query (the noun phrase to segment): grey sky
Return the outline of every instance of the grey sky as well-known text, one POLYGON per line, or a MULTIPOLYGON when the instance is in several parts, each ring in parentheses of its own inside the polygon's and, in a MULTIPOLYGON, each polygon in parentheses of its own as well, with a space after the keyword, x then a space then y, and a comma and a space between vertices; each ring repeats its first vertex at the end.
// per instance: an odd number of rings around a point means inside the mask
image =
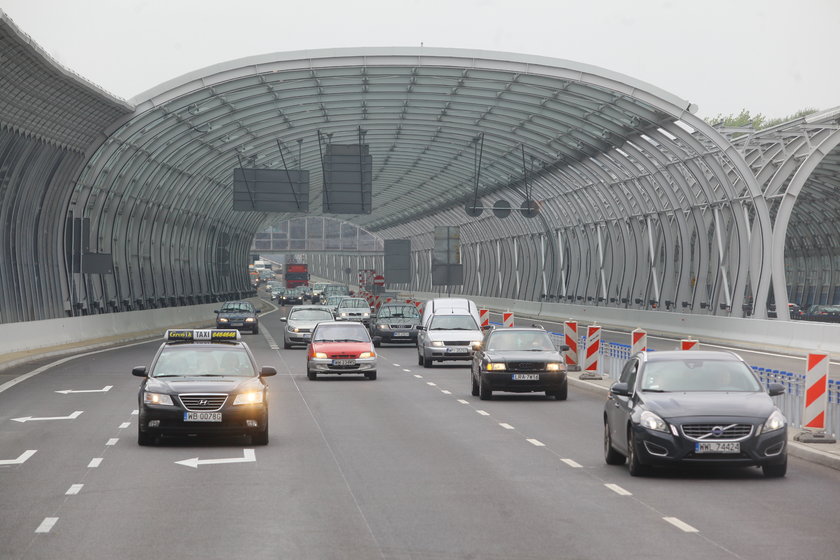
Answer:
POLYGON ((317 48, 372 46, 425 46, 497 50, 547 56, 595 65, 640 79, 699 105, 700 117, 739 112, 743 107, 770 117, 783 117, 805 107, 826 109, 840 105, 840 74, 833 63, 840 33, 840 0, 551 0, 415 0, 293 1, 239 0, 0 0, 0 7, 27 34, 64 66, 126 100, 160 83, 205 66, 257 54, 317 48))

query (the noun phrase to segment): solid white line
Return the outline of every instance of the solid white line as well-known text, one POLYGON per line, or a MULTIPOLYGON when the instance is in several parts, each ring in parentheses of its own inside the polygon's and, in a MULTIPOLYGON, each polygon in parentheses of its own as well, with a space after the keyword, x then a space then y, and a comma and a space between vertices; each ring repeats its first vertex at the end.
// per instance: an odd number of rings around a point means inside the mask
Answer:
POLYGON ((605 484, 606 487, 616 493, 623 496, 628 496, 632 495, 632 493, 615 484, 605 484))
POLYGON ((88 465, 88 468, 96 468, 100 466, 103 460, 103 458, 93 458, 88 465))
POLYGON ((477 413, 484 416, 488 416, 491 415, 487 412, 483 410, 476 410, 477 413))
POLYGON ((436 386, 436 383, 432 382, 427 382, 427 385, 432 386, 436 386))
POLYGON ((119 429, 124 429, 129 427, 130 425, 130 423, 129 422, 125 422, 121 424, 120 423, 119 429))
POLYGON ((697 529, 685 523, 677 518, 673 517, 664 517, 663 519, 667 522, 685 532, 699 532, 697 529))
POLYGON ((35 533, 48 533, 53 527, 57 522, 59 518, 57 517, 46 517, 35 531, 35 533))
POLYGON ((447 395, 451 395, 451 392, 447 390, 441 390, 442 393, 447 395))
POLYGON ((582 465, 571 459, 561 459, 562 462, 573 468, 582 468, 582 465))
POLYGON ((505 429, 510 430, 514 430, 515 428, 509 424, 505 423, 499 423, 499 425, 505 429))
POLYGON ((80 492, 84 485, 82 484, 74 484, 67 490, 66 495, 76 495, 80 492))
POLYGON ((467 405, 470 404, 468 401, 462 399, 458 399, 458 401, 459 403, 467 405))
POLYGON ((107 441, 106 446, 114 446, 119 440, 119 438, 111 438, 107 441))
POLYGON ((530 439, 530 438, 526 440, 533 445, 538 447, 545 446, 545 444, 536 439, 530 439))

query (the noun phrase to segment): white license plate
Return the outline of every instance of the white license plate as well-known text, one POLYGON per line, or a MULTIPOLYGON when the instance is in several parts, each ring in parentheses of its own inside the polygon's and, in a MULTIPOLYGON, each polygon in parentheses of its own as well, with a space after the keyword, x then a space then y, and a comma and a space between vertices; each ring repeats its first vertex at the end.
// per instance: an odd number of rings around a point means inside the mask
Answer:
POLYGON ((243 326, 243 323, 241 322, 231 322, 230 325, 232 327, 238 327, 243 326))
POLYGON ((411 334, 407 332, 396 332, 392 334, 395 337, 407 337, 411 334))
POLYGON ((222 412, 184 412, 184 422, 222 422, 222 412))
POLYGON ((446 352, 449 353, 464 353, 468 351, 468 348, 464 347, 460 347, 454 346, 452 347, 446 347, 446 352))
POLYGON ((534 381, 539 381, 539 374, 513 374, 513 380, 534 381))
POLYGON ((356 360, 352 359, 335 359, 332 361, 332 365, 337 366, 343 366, 356 365, 356 360))
POLYGON ((695 442, 695 453, 740 453, 740 442, 695 442))

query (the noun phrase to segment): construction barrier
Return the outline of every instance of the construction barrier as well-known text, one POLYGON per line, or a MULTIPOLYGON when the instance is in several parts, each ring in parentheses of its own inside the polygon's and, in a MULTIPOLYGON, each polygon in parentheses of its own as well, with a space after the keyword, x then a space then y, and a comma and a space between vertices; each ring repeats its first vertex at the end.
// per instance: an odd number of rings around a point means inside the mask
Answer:
POLYGON ((490 326, 490 313, 488 309, 479 309, 480 327, 484 328, 490 326))
POLYGON ((596 325, 591 325, 587 327, 586 342, 586 347, 583 368, 583 372, 580 377, 583 379, 590 378, 601 378, 599 371, 599 360, 601 348, 600 346, 601 340, 601 327, 596 325))
POLYGON ((564 344, 570 349, 565 352, 565 361, 567 368, 567 370, 576 371, 580 370, 580 365, 578 359, 578 323, 573 320, 568 320, 564 322, 564 344))
POLYGON ((507 311, 503 313, 503 327, 514 327, 514 313, 512 312, 507 311))
POLYGON ((825 431, 826 427, 826 413, 828 394, 828 384, 829 362, 828 355, 821 353, 809 353, 807 357, 807 366, 805 384, 805 394, 803 428, 825 431))
POLYGON ((631 355, 635 355, 636 353, 646 351, 647 349, 647 332, 639 327, 631 332, 631 355))
POLYGON ((694 339, 688 338, 690 339, 682 339, 680 342, 680 350, 693 350, 698 349, 699 341, 694 339))

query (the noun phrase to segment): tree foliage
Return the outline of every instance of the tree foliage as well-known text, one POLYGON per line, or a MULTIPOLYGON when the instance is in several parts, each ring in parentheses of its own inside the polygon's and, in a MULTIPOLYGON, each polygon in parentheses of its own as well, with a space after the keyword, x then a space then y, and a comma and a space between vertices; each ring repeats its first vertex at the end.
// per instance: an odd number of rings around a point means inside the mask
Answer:
POLYGON ((707 123, 716 126, 744 128, 745 127, 759 130, 771 127, 781 123, 803 117, 819 111, 813 108, 805 108, 789 116, 769 119, 760 113, 753 115, 746 109, 742 109, 739 114, 732 114, 726 115, 718 114, 717 116, 705 119, 707 123))

